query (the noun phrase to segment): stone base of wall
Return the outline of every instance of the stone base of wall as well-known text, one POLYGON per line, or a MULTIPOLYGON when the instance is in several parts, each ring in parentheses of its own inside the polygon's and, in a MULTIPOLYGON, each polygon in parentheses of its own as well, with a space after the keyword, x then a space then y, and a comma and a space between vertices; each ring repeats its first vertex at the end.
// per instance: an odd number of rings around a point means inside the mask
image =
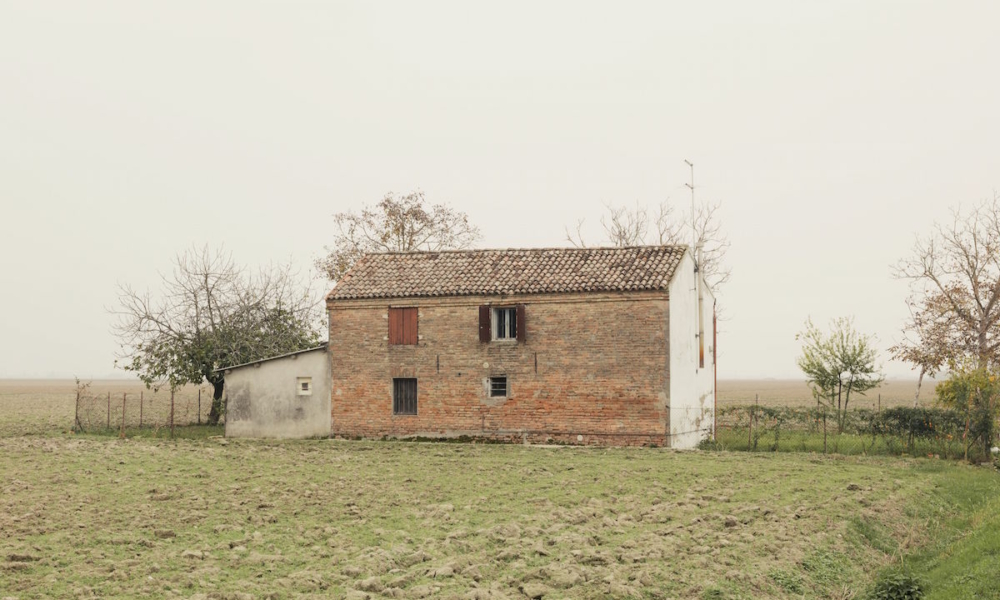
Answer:
POLYGON ((538 431, 504 431, 486 432, 477 430, 469 431, 428 432, 400 435, 359 435, 342 432, 333 432, 332 437, 339 439, 428 440, 455 441, 474 443, 544 444, 615 447, 669 447, 665 434, 599 433, 548 432, 538 431))

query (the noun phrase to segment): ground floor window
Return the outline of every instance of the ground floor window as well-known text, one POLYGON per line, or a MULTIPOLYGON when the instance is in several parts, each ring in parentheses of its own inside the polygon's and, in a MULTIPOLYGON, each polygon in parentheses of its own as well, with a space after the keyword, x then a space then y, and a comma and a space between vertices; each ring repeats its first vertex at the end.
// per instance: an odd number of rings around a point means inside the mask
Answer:
POLYGON ((490 377, 490 397, 506 397, 508 389, 507 380, 507 376, 490 377))
POLYGON ((393 415, 417 415, 417 378, 393 378, 393 415))

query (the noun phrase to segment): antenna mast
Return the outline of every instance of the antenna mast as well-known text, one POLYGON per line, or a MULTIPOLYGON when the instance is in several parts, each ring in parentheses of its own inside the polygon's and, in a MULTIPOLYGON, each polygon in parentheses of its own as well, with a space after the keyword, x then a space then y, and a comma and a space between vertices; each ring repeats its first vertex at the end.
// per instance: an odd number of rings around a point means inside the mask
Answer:
POLYGON ((696 221, 695 187, 694 174, 694 164, 685 158, 684 162, 690 167, 690 183, 684 184, 691 190, 691 231, 692 235, 691 242, 691 250, 692 256, 695 261, 696 269, 698 268, 699 259, 698 255, 696 221))

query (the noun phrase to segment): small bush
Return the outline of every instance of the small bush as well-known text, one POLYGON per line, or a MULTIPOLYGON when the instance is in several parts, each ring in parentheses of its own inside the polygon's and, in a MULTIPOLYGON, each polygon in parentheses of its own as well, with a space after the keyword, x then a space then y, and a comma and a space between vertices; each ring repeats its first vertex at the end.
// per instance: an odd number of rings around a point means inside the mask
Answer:
POLYGON ((868 597, 871 600, 918 600, 924 598, 924 591, 921 581, 911 574, 902 572, 893 572, 881 576, 868 597))
POLYGON ((698 443, 697 448, 704 451, 710 451, 721 450, 722 448, 718 442, 710 438, 706 437, 698 443))

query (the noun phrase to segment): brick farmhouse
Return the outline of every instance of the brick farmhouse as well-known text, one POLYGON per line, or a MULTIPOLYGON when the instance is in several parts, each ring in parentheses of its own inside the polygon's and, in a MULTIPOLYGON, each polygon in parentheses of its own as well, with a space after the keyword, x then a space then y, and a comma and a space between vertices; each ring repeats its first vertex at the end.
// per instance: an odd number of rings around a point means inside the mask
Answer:
POLYGON ((360 259, 327 296, 331 374, 331 435, 345 437, 459 437, 597 444, 691 447, 713 432, 715 402, 714 298, 685 246, 564 249, 516 249, 369 254, 360 259))

